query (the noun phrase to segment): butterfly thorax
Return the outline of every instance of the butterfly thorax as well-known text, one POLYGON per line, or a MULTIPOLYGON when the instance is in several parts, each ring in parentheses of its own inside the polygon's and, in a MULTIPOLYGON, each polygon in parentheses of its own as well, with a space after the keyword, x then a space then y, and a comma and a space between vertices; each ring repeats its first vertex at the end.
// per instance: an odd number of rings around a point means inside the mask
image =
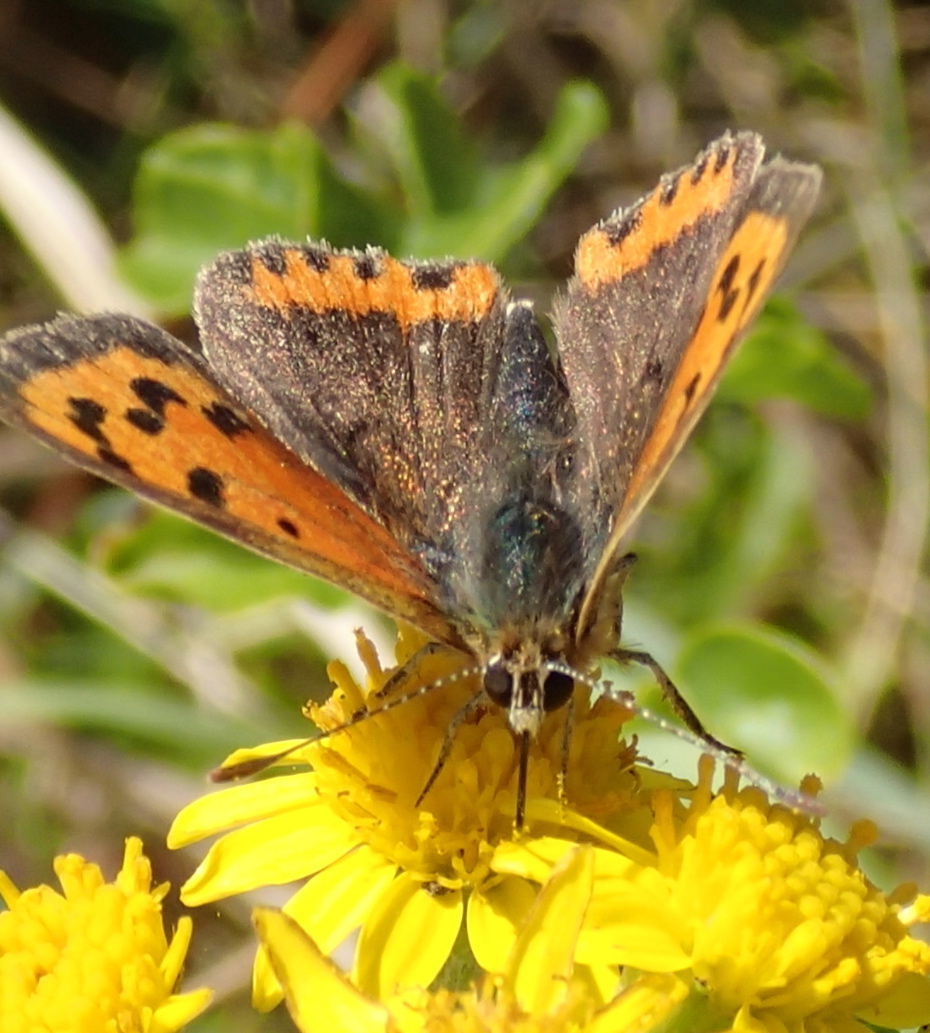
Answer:
POLYGON ((574 628, 590 567, 578 521, 537 485, 532 489, 521 487, 512 490, 502 502, 489 506, 472 529, 467 546, 458 549, 456 568, 451 579, 457 612, 467 616, 462 636, 485 667, 484 688, 491 701, 507 710, 513 732, 537 735, 545 713, 563 706, 571 695, 573 679, 549 665, 572 662, 574 628))
POLYGON ((518 626, 527 624, 562 625, 574 609, 586 575, 582 533, 577 520, 551 498, 539 492, 519 489, 484 515, 478 530, 477 556, 466 558, 459 584, 467 584, 474 606, 485 626, 496 629, 511 624, 518 626))
POLYGON ((545 715, 569 703, 575 682, 568 670, 589 676, 593 663, 618 647, 622 617, 622 589, 634 557, 619 558, 613 574, 606 579, 591 610, 593 618, 582 628, 578 620, 589 586, 582 541, 571 536, 571 521, 566 513, 525 500, 506 505, 490 525, 485 560, 492 564, 503 550, 509 560, 509 566, 495 565, 480 584, 510 595, 511 607, 500 611, 497 625, 482 625, 476 619, 466 636, 473 651, 484 663, 484 690, 489 698, 507 711, 513 733, 537 736, 545 715), (573 595, 559 598, 550 590, 552 584, 574 584, 573 595))

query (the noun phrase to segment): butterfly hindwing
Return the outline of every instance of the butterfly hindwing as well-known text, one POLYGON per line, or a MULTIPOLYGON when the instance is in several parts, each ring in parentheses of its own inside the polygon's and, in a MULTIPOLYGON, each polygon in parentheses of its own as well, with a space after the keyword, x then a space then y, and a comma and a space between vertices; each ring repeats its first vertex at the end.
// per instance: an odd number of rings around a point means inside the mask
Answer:
POLYGON ((231 394, 243 401, 282 443, 337 483, 419 559, 446 591, 445 604, 466 631, 473 623, 494 624, 500 614, 541 605, 527 580, 510 576, 516 554, 495 562, 500 537, 512 541, 500 527, 509 517, 508 506, 551 477, 572 422, 567 393, 529 306, 510 303, 494 268, 477 262, 400 262, 377 248, 348 252, 313 243, 300 245, 269 240, 222 256, 200 275, 195 304, 209 366, 231 394))
POLYGON ((479 263, 410 263, 398 261, 379 249, 336 251, 322 244, 300 245, 269 240, 221 256, 200 274, 194 300, 206 355, 217 378, 259 417, 279 441, 345 489, 357 502, 389 526, 402 541, 440 539, 445 529, 435 525, 444 510, 455 511, 460 501, 450 496, 476 461, 480 400, 487 364, 495 361, 504 301, 496 271, 479 263))

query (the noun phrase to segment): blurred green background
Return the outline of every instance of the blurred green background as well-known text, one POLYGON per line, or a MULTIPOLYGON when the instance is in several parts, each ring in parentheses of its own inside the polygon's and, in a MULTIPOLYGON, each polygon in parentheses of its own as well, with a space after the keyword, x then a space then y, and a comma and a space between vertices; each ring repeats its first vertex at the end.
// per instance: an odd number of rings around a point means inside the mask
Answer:
MULTIPOLYGON (((659 0, 480 3, 311 0, 35 0, 7 3, 0 20, 0 330, 50 317, 57 309, 133 309, 196 341, 187 313, 194 272, 218 251, 269 234, 322 237, 339 246, 381 244, 401 256, 472 256, 491 261, 543 312, 568 273, 577 236, 728 128, 761 131, 771 150, 824 165, 827 180, 819 206, 771 303, 729 371, 716 401, 630 539, 641 558, 627 592, 625 641, 654 651, 715 735, 743 747, 758 768, 790 784, 809 769, 823 774, 835 829, 868 814, 883 831, 868 868, 886 890, 904 877, 929 885, 928 727, 930 716, 930 595, 925 574, 929 492, 926 310, 927 246, 930 239, 930 6, 873 0, 760 2, 659 0)), ((15 432, 0 430, 0 863, 21 886, 49 878, 52 855, 73 848, 116 870, 125 834, 142 834, 160 877, 181 884, 195 859, 163 850, 164 830, 180 806, 204 790, 204 774, 231 748, 300 733, 299 704, 327 695, 326 658, 352 656, 352 627, 363 624, 388 650, 389 625, 354 601, 101 484, 15 432)), ((190 978, 219 986, 220 1007, 195 1028, 289 1028, 287 1018, 249 1018, 247 991, 252 949, 247 902, 236 899, 197 919, 190 978)), ((695 751, 644 727, 645 753, 693 772, 695 751)), ((655 688, 639 676, 640 699, 655 705, 655 688)))

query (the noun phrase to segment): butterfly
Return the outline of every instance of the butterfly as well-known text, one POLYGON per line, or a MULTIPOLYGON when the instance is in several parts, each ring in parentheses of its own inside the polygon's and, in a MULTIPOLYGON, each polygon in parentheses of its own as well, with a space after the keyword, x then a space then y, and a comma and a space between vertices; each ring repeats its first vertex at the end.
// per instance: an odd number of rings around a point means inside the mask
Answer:
POLYGON ((471 657, 483 673, 482 699, 504 708, 519 746, 517 825, 524 820, 528 748, 546 713, 567 705, 574 677, 602 657, 648 664, 693 729, 713 742, 650 655, 620 647, 623 583, 631 561, 621 548, 623 539, 704 410, 727 361, 772 286, 815 202, 821 170, 777 157, 767 162, 759 135, 725 134, 633 205, 615 212, 580 237, 572 276, 554 304, 552 350, 529 303, 512 299, 494 268, 476 261, 400 261, 379 249, 336 250, 323 243, 265 240, 221 255, 199 274, 193 304, 203 355, 150 323, 125 315, 70 316, 12 332, 0 340, 0 416, 92 471, 279 561, 343 586, 447 648, 471 657))

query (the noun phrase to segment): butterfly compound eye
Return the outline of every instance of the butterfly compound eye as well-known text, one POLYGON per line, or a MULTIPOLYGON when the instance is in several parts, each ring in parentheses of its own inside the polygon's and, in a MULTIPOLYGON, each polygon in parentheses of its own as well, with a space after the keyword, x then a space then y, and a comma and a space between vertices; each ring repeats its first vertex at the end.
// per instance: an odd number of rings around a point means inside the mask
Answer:
POLYGON ((543 705, 546 713, 560 708, 567 704, 572 695, 574 687, 574 678, 561 671, 549 671, 544 684, 543 705))
POLYGON ((511 674, 500 664, 493 664, 487 668, 484 677, 484 689, 491 700, 497 705, 504 708, 508 708, 511 702, 513 693, 513 682, 511 674))

